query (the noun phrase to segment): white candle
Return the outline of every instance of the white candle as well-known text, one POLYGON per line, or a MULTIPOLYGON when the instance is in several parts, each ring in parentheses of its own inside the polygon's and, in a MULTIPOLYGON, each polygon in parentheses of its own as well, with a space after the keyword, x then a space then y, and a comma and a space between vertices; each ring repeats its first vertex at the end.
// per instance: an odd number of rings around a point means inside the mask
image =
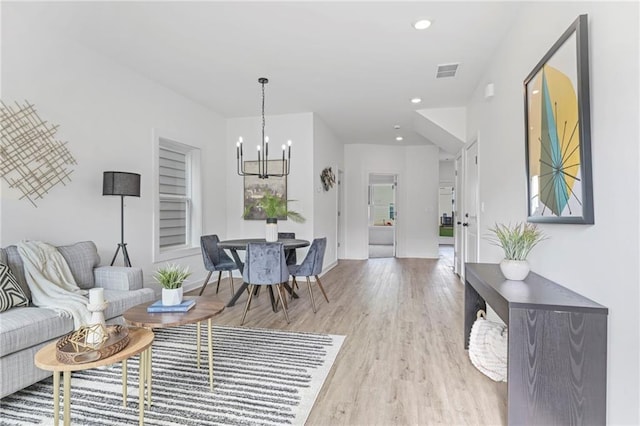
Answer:
POLYGON ((104 289, 102 288, 94 288, 89 291, 89 300, 90 304, 99 304, 104 303, 104 289))

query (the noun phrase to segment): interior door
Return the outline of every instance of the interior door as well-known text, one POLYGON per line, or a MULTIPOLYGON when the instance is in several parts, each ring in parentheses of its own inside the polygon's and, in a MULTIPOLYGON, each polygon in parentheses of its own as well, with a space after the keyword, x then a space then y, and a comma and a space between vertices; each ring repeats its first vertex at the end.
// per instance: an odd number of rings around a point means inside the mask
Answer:
POLYGON ((478 142, 476 138, 467 148, 464 161, 464 188, 464 214, 462 218, 462 224, 464 231, 464 262, 477 262, 479 242, 478 233, 479 226, 478 191, 478 142))
POLYGON ((463 229, 462 225, 463 211, 463 156, 461 151, 455 159, 455 184, 453 209, 454 241, 454 272, 459 276, 464 277, 463 259, 464 247, 463 229))
POLYGON ((343 171, 338 169, 337 190, 337 255, 338 259, 344 259, 345 257, 344 253, 343 218, 343 188, 342 184, 343 178, 343 171))

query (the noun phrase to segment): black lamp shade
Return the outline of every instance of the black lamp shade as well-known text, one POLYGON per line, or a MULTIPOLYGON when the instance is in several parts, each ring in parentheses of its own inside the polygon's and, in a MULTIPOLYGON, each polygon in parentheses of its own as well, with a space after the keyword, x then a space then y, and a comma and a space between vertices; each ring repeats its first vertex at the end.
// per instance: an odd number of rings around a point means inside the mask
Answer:
POLYGON ((140 197, 140 183, 141 175, 136 173, 112 171, 105 171, 103 177, 103 195, 110 195, 131 196, 140 197))

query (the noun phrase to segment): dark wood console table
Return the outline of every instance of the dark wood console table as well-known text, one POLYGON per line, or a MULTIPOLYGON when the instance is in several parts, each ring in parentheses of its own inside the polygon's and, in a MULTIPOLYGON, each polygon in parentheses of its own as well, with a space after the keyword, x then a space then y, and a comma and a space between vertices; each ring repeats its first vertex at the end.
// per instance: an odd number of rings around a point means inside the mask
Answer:
POLYGON ((607 308, 535 273, 531 272, 524 281, 510 281, 505 279, 497 264, 467 263, 465 267, 464 345, 467 350, 469 336, 478 309, 486 309, 486 304, 490 305, 508 326, 508 421, 509 425, 598 424, 604 425, 606 421, 606 373, 607 351, 607 308))

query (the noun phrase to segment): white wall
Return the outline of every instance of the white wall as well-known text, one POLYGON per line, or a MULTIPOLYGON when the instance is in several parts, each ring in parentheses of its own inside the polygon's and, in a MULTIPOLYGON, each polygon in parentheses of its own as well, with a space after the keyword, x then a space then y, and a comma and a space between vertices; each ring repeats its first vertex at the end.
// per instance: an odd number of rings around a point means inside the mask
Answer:
MULTIPOLYGON (((202 149, 204 208, 204 230, 214 230, 217 224, 226 222, 226 210, 219 207, 218 202, 225 199, 226 174, 218 153, 225 135, 225 122, 220 116, 86 49, 74 41, 58 37, 30 15, 28 20, 21 13, 22 3, 5 3, 2 7, 2 99, 8 103, 27 100, 35 105, 41 117, 60 126, 56 137, 66 142, 78 164, 73 166, 72 183, 57 186, 33 207, 28 201, 18 199, 20 193, 2 182, 0 245, 5 246, 23 239, 43 240, 57 245, 92 239, 97 245, 103 264, 109 263, 120 239, 120 202, 118 197, 102 197, 102 171, 117 170, 141 173, 141 198, 125 197, 125 237, 133 264, 144 268, 145 285, 153 283, 152 272, 158 266, 152 264, 153 218, 154 213, 152 191, 152 133, 154 129, 202 149)), ((179 260, 194 272, 189 283, 204 279, 202 259, 198 255, 179 260)))
POLYGON ((437 232, 438 228, 438 148, 434 146, 410 146, 404 147, 356 144, 347 144, 345 148, 345 172, 344 181, 345 201, 345 257, 352 259, 364 259, 368 258, 367 195, 368 177, 370 173, 398 174, 398 181, 396 210, 398 215, 397 226, 397 257, 438 258, 437 232))
MULTIPOLYGON (((609 311, 608 346, 608 424, 640 424, 640 364, 639 223, 638 195, 640 190, 638 169, 639 111, 638 105, 639 81, 639 58, 638 3, 535 2, 527 4, 491 61, 492 65, 481 79, 469 107, 468 135, 480 133, 480 200, 486 206, 480 222, 486 227, 498 222, 525 221, 527 214, 524 147, 522 81, 569 25, 581 14, 589 13, 592 145, 595 216, 595 225, 540 225, 550 238, 535 249, 529 257, 533 270, 608 307, 609 311), (489 82, 495 82, 495 97, 485 102, 484 87, 489 82)), ((499 250, 482 239, 480 250, 480 261, 497 262, 503 257, 499 250)))
POLYGON ((453 160, 449 160, 447 161, 439 161, 439 180, 440 186, 455 186, 455 165, 453 160))
MULTIPOLYGON (((309 240, 313 239, 314 231, 313 152, 313 115, 309 113, 266 116, 265 135, 269 136, 272 147, 276 147, 275 152, 281 152, 279 147, 288 140, 292 140, 291 163, 290 174, 287 178, 287 199, 296 201, 289 203, 289 208, 302 214, 306 219, 305 223, 299 224, 289 220, 278 220, 278 229, 282 232, 296 232, 296 237, 309 240)), ((236 168, 236 142, 241 135, 244 140, 245 161, 257 161, 255 146, 259 144, 261 136, 261 116, 227 119, 227 135, 225 143, 227 145, 226 164, 226 203, 219 202, 219 209, 226 209, 226 231, 219 237, 228 239, 254 237, 263 239, 265 231, 265 220, 246 220, 242 218, 243 204, 244 178, 237 175, 236 168)), ((297 256, 302 259, 307 250, 300 249, 297 256)), ((274 154, 274 159, 279 158, 274 154)))
POLYGON ((324 191, 320 177, 322 170, 326 167, 331 167, 337 181, 338 170, 343 168, 344 162, 344 152, 343 145, 336 137, 328 126, 322 121, 318 115, 313 114, 313 129, 314 133, 313 152, 314 171, 313 180, 314 197, 313 232, 314 237, 327 237, 327 246, 324 259, 325 268, 337 262, 337 220, 338 192, 337 183, 328 191, 324 191))
POLYGON ((466 107, 454 107, 450 108, 434 108, 417 110, 417 112, 435 123, 456 137, 463 142, 467 140, 466 135, 466 118, 467 112, 466 107))

